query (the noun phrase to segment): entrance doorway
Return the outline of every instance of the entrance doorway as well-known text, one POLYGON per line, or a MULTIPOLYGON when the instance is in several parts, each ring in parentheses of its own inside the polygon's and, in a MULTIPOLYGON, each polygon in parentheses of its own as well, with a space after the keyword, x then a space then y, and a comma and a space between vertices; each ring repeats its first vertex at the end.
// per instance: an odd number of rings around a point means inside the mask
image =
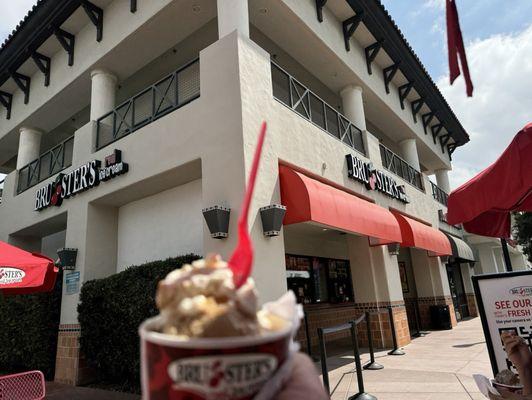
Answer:
POLYGON ((453 261, 446 264, 447 273, 449 284, 451 294, 455 311, 456 317, 458 321, 464 318, 469 317, 469 312, 467 298, 464 288, 463 280, 461 272, 460 263, 455 261, 453 261))

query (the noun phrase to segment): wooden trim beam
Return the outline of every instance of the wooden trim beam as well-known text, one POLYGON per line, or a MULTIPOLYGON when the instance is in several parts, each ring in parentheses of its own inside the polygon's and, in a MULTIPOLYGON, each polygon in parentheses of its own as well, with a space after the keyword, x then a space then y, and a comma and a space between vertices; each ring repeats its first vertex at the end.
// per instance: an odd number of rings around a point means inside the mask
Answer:
POLYGON ((436 140, 443 127, 443 123, 440 123, 433 125, 431 128, 433 140, 434 144, 436 144, 436 140))
POLYGON ((393 79, 399 69, 400 63, 400 61, 397 62, 383 69, 383 73, 386 93, 389 94, 390 92, 389 85, 390 83, 393 79))
POLYGON ((31 77, 21 74, 17 72, 13 72, 11 75, 12 78, 19 88, 24 94, 24 104, 28 104, 29 100, 30 90, 31 77))
POLYGON ((363 18, 363 13, 359 13, 343 21, 342 25, 343 29, 344 41, 346 51, 350 51, 350 45, 349 41, 352 36, 355 32, 363 18))
POLYGON ((74 62, 75 35, 72 34, 60 28, 57 28, 54 33, 57 39, 63 48, 68 54, 68 66, 72 66, 74 62))
POLYGON ((37 52, 33 52, 31 56, 31 57, 40 71, 45 75, 45 79, 44 84, 45 87, 49 86, 50 80, 51 65, 51 61, 50 57, 48 57, 42 54, 37 52))
POLYGON ((382 49, 384 41, 385 40, 381 39, 376 42, 370 45, 365 48, 366 61, 368 73, 371 75, 372 74, 372 70, 371 65, 377 56, 379 51, 382 49))
POLYGON ((401 86, 398 88, 400 101, 401 108, 403 109, 405 108, 404 103, 408 95, 413 87, 414 83, 413 81, 410 81, 405 84, 401 86))
MULTIPOLYGON (((320 23, 323 22, 323 7, 326 5, 327 1, 328 0, 315 0, 316 5, 317 17, 317 18, 320 23)), ((133 1, 131 2, 135 1, 136 4, 136 0, 131 0, 133 1)))
POLYGON ((423 114, 422 115, 422 121, 425 135, 426 133, 427 135, 427 128, 430 123, 434 117, 435 115, 433 111, 430 111, 430 112, 423 114))
POLYGON ((0 91, 0 103, 5 107, 7 111, 6 115, 6 119, 10 120, 11 115, 12 101, 12 94, 2 91, 0 91))
POLYGON ((97 42, 101 42, 103 35, 103 20, 104 14, 103 10, 92 3, 86 0, 82 0, 81 4, 87 15, 91 21, 95 26, 97 30, 97 39, 96 37, 97 42))
POLYGON ((417 115, 421 109, 424 103, 424 102, 423 98, 419 98, 411 102, 412 114, 414 122, 417 123, 417 115))

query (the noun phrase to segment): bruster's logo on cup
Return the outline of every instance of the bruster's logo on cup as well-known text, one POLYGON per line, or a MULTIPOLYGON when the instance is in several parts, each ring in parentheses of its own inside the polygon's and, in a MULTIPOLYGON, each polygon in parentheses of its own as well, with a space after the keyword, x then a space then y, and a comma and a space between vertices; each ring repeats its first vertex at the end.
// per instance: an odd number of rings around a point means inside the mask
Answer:
POLYGON ((0 267, 0 284, 4 284, 4 285, 16 283, 20 283, 25 276, 25 272, 22 270, 16 268, 6 267, 0 267))
POLYGON ((168 373, 174 383, 174 388, 194 392, 204 396, 210 396, 218 394, 228 395, 232 398, 245 397, 257 392, 260 388, 270 377, 277 366, 277 359, 272 355, 257 353, 253 354, 235 355, 205 356, 179 359, 168 365, 168 373))

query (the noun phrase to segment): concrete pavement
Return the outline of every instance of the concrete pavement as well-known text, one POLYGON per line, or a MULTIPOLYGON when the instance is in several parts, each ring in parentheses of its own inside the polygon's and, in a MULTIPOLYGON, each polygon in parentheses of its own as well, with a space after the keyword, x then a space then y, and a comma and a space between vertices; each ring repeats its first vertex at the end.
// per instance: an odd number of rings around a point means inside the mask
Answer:
MULTIPOLYGON (((376 361, 384 366, 382 370, 364 371, 365 391, 375 396, 380 400, 449 400, 471 400, 484 399, 473 381, 472 374, 480 373, 491 377, 491 369, 480 320, 480 318, 460 322, 454 330, 429 332, 426 336, 414 339, 411 344, 404 348, 406 354, 402 356, 390 356, 383 352, 376 353, 376 361)), ((343 400, 358 392, 356 377, 354 373, 354 361, 352 353, 345 353, 344 355, 328 358, 331 393, 332 400, 343 400)), ((368 362, 369 354, 362 354, 362 363, 368 362)))
POLYGON ((46 399, 55 400, 68 400, 72 399, 81 400, 140 400, 140 395, 131 394, 84 387, 76 387, 68 385, 65 385, 53 382, 46 382, 46 399))

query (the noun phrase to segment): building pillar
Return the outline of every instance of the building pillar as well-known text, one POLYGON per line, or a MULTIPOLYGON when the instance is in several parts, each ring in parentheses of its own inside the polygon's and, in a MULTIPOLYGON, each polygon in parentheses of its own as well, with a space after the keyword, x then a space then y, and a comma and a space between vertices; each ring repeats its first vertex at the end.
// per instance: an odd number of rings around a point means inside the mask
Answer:
POLYGON ((470 317, 477 317, 478 314, 474 290, 472 283, 471 277, 474 271, 473 267, 471 267, 469 263, 461 263, 460 267, 464 288, 465 295, 466 295, 469 314, 470 317))
POLYGON ((20 129, 19 143, 17 161, 16 168, 19 170, 31 162, 35 160, 39 157, 40 153, 40 148, 42 135, 42 131, 31 127, 22 126, 20 129))
POLYGON ((452 326, 456 326, 457 322, 451 295, 445 266, 441 261, 440 257, 429 257, 425 250, 411 248, 412 265, 414 273, 418 298, 420 320, 423 329, 430 328, 430 306, 435 305, 448 305, 449 309, 452 326))
POLYGON ((366 124, 364 107, 363 100, 363 89, 359 86, 353 85, 349 85, 342 90, 341 89, 340 95, 342 99, 342 104, 344 115, 360 129, 360 130, 365 131, 366 129, 366 124))
POLYGON ((420 172, 420 166, 417 148, 416 139, 410 138, 411 139, 406 139, 398 143, 400 144, 401 150, 401 154, 404 160, 413 167, 420 172))
POLYGON ((450 193, 450 186, 448 174, 449 170, 447 169, 437 169, 439 170, 435 170, 435 174, 437 186, 441 188, 443 190, 448 194, 450 193))
MULTIPOLYGON (((117 208, 98 205, 88 204, 71 205, 68 213, 65 243, 65 247, 78 249, 75 270, 80 272, 79 291, 67 295, 65 280, 63 284, 63 294, 61 304, 61 312, 56 355, 56 364, 54 381, 71 385, 77 385, 86 383, 94 377, 94 372, 86 366, 80 347, 79 339, 81 335, 81 329, 78 319, 77 308, 79 301, 81 286, 89 280, 103 278, 116 273, 118 214, 117 208)), ((67 279, 65 273, 63 279, 67 279)))
POLYGON ((115 105, 117 82, 117 77, 110 72, 104 69, 96 69, 91 72, 91 99, 90 120, 96 120, 104 115, 113 109, 115 105))
MULTIPOLYGON (((377 311, 370 317, 371 329, 374 342, 377 347, 392 348, 392 336, 389 313, 391 307, 398 346, 401 347, 411 342, 407 315, 401 285, 397 257, 389 254, 387 246, 380 246, 370 247, 367 237, 348 235, 347 239, 356 309, 360 315, 366 311, 377 311)), ((360 332, 362 341, 366 339, 365 327, 360 332)))
POLYGON ((218 26, 219 39, 236 30, 237 30, 241 36, 249 37, 249 23, 248 0, 217 0, 218 26))

